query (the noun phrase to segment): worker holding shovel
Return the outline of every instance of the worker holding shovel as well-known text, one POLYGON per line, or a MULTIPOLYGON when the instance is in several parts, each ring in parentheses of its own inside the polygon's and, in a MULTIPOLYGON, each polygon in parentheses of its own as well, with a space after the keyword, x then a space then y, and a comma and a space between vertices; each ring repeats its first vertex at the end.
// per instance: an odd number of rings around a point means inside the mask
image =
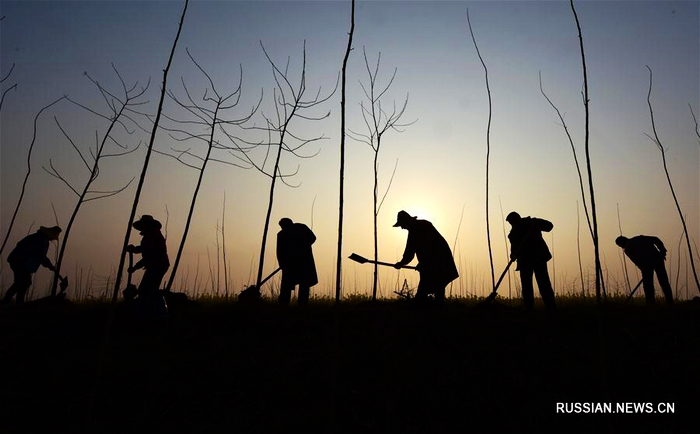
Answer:
POLYGON ((420 274, 420 279, 415 298, 417 302, 424 303, 428 301, 429 294, 433 294, 438 305, 444 301, 445 295, 445 288, 448 284, 459 276, 451 251, 447 242, 435 228, 431 222, 411 216, 405 211, 400 211, 397 216, 397 223, 393 226, 408 230, 407 244, 402 259, 393 266, 398 269, 402 268, 411 262, 415 255, 420 263, 416 268, 420 274))
POLYGON ((301 223, 294 223, 291 219, 285 217, 278 222, 282 229, 277 236, 277 259, 282 272, 282 279, 280 289, 279 304, 285 306, 289 305, 291 298, 291 293, 299 284, 299 290, 297 301, 299 306, 308 304, 310 292, 310 287, 318 283, 318 279, 311 245, 315 242, 316 237, 309 227, 301 223))
MULTIPOLYGON (((40 226, 38 231, 25 237, 18 242, 16 246, 8 256, 7 260, 14 275, 14 282, 7 291, 2 301, 2 304, 8 304, 16 295, 16 304, 20 305, 24 303, 25 294, 32 284, 32 274, 36 273, 40 265, 52 271, 55 271, 55 267, 47 256, 50 241, 57 241, 61 230, 60 226, 48 227, 40 226)), ((60 276, 62 293, 64 293, 68 278, 60 276)))
POLYGON ((141 254, 143 258, 134 265, 129 267, 128 272, 132 273, 141 268, 145 269, 138 290, 138 298, 136 308, 136 316, 141 319, 145 317, 156 318, 163 318, 167 316, 167 307, 163 297, 159 292, 161 282, 168 269, 170 264, 167 252, 166 242, 160 230, 162 225, 150 215, 144 215, 131 225, 141 233, 142 239, 139 246, 127 245, 127 252, 141 254))
POLYGON ((511 245, 511 260, 518 261, 516 270, 520 271, 523 303, 526 309, 534 309, 533 273, 537 283, 539 291, 546 308, 551 309, 556 308, 555 297, 548 272, 547 263, 552 257, 547 245, 542 236, 542 231, 547 232, 553 230, 553 224, 546 220, 533 217, 522 218, 517 212, 510 212, 505 220, 513 227, 508 235, 511 245))
POLYGON ((664 263, 667 251, 663 243, 658 237, 640 235, 630 238, 620 236, 616 238, 615 242, 641 271, 644 292, 647 305, 655 305, 654 273, 656 272, 657 277, 668 305, 674 304, 672 290, 665 267, 664 263))

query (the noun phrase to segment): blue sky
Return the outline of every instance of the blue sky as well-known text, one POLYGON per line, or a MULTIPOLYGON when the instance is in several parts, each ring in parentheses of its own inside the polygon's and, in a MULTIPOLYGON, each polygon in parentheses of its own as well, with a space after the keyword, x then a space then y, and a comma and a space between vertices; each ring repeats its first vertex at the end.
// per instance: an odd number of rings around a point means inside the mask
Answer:
MULTIPOLYGON (((549 96, 564 114, 583 164, 582 72, 575 24, 568 1, 468 2, 374 1, 357 3, 354 48, 348 68, 348 126, 361 130, 359 80, 366 81, 362 47, 372 61, 382 52, 381 77, 387 79, 396 67, 398 72, 385 104, 410 98, 404 119, 418 121, 403 132, 387 132, 380 156, 380 189, 385 190, 395 164, 398 168, 380 215, 380 260, 392 262, 400 257, 407 233, 391 226, 399 209, 432 221, 455 248, 462 274, 461 291, 480 294, 488 285, 489 266, 485 227, 485 175, 487 104, 483 70, 470 37, 466 19, 467 8, 488 71, 493 101, 490 178, 490 219, 497 274, 506 263, 499 200, 505 214, 512 210, 549 219, 556 228, 547 240, 554 252, 558 291, 580 287, 576 254, 578 183, 571 149, 555 114, 539 92, 538 73, 549 96)), ((700 238, 700 150, 689 107, 699 114, 700 41, 699 2, 683 1, 576 1, 586 49, 591 100, 591 153, 603 251, 611 277, 620 275, 619 250, 612 241, 618 234, 617 208, 625 235, 658 235, 668 244, 673 275, 679 255, 685 277, 684 252, 677 247, 682 230, 655 145, 644 135, 651 132, 647 105, 648 65, 655 72, 652 96, 659 135, 665 146, 671 175, 694 240, 700 238)), ((154 112, 164 68, 183 5, 180 1, 1 2, 0 67, 3 77, 14 62, 16 67, 2 89, 17 82, 18 90, 8 93, 0 117, 2 175, 0 221, 3 236, 17 199, 35 114, 41 107, 64 94, 93 108, 105 108, 83 71, 111 89, 120 89, 111 62, 129 84, 151 80, 146 111, 154 112)), ((289 55, 291 76, 298 80, 303 44, 306 40, 308 92, 333 90, 341 64, 349 28, 349 2, 297 2, 191 1, 167 88, 181 93, 181 76, 195 95, 206 85, 185 54, 186 46, 222 90, 233 90, 243 69, 242 111, 253 105, 264 90, 263 110, 270 114, 273 76, 260 48, 261 40, 275 61, 284 66, 289 55)), ((225 191, 227 247, 236 289, 249 282, 259 251, 269 181, 258 173, 219 165, 208 168, 185 253, 191 280, 198 260, 202 275, 208 275, 206 254, 215 255, 215 231, 225 191)), ((322 122, 294 124, 297 133, 328 137, 308 150, 321 153, 311 160, 284 159, 286 170, 300 169, 294 180, 300 187, 278 189, 272 221, 285 216, 312 225, 319 239, 315 247, 321 282, 316 293, 331 293, 337 226, 340 97, 337 93, 313 114, 332 113, 322 122)), ((55 115, 85 148, 106 123, 63 101, 41 117, 28 194, 9 242, 12 246, 32 225, 53 224, 52 202, 63 225, 76 201, 66 188, 40 169, 50 161, 78 182, 83 174, 71 149, 52 119, 55 115)), ((116 197, 86 205, 69 240, 67 267, 90 269, 104 280, 116 264, 134 187, 116 197)), ((154 156, 139 211, 168 222, 168 246, 174 259, 197 174, 166 157, 154 156)), ((349 141, 347 151, 345 257, 353 252, 370 256, 372 239, 372 152, 365 144, 349 141)), ((100 183, 105 189, 122 185, 138 173, 144 153, 106 163, 100 183)), ((347 285, 362 293, 369 279, 369 266, 345 264, 347 285)), ((404 277, 415 283, 416 275, 387 269, 382 272, 383 293, 389 295, 404 277)), ((592 253, 580 217, 583 262, 592 270, 592 253)), ((159 132, 155 148, 164 151, 181 146, 159 132)), ((139 133, 124 139, 131 145, 148 137, 139 133)), ((275 256, 269 255, 266 268, 273 269, 275 256)), ((166 101, 165 112, 174 113, 172 102, 166 101)), ((8 271, 3 270, 3 287, 8 283, 8 271)), ((267 251, 275 252, 273 235, 267 251)))

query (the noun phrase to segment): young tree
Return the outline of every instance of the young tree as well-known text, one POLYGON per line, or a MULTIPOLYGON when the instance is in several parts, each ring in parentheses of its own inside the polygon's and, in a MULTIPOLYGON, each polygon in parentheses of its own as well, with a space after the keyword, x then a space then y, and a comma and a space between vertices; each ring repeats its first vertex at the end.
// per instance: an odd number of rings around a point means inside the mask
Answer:
POLYGON ((390 130, 402 132, 402 128, 412 124, 416 120, 403 124, 398 123, 405 111, 409 98, 407 94, 402 106, 398 109, 394 101, 392 108, 388 110, 382 107, 382 98, 392 85, 397 73, 396 67, 386 86, 380 87, 377 82, 381 58, 381 52, 378 53, 377 62, 371 69, 364 46, 363 53, 368 80, 365 86, 360 80, 360 85, 366 98, 367 106, 364 101, 360 101, 360 109, 367 133, 360 133, 350 130, 351 137, 370 146, 374 153, 373 164, 373 214, 374 242, 374 267, 372 293, 372 299, 376 300, 378 277, 378 228, 378 215, 385 196, 379 202, 378 177, 378 159, 384 133, 390 130))
POLYGON ((594 251, 596 279, 596 298, 599 304, 601 301, 601 290, 602 272, 599 249, 599 241, 595 197, 589 148, 589 107, 588 80, 584 47, 580 23, 574 5, 573 0, 570 0, 570 4, 578 31, 579 43, 582 63, 583 79, 583 100, 585 111, 585 150, 591 207, 594 251))
POLYGON ((646 66, 649 72, 649 88, 647 96, 647 101, 649 109, 652 129, 653 133, 653 137, 647 134, 648 137, 655 143, 661 154, 664 171, 669 185, 669 187, 679 214, 683 228, 688 249, 688 256, 689 256, 694 278, 698 291, 700 291, 700 281, 695 266, 693 253, 684 216, 674 189, 671 180, 667 165, 665 154, 665 150, 658 135, 655 123, 654 114, 651 102, 652 80, 652 70, 647 64, 646 66))
POLYGON ((124 155, 135 151, 139 146, 129 150, 117 140, 114 129, 118 126, 129 134, 133 133, 125 123, 136 123, 129 115, 135 107, 146 103, 137 100, 145 94, 150 82, 144 87, 137 89, 138 82, 128 88, 116 68, 111 65, 120 82, 122 95, 118 96, 105 88, 86 73, 84 74, 97 88, 106 103, 109 113, 102 114, 68 98, 68 100, 102 119, 108 122, 108 127, 100 139, 96 130, 95 135, 96 142, 94 150, 89 148, 90 156, 85 156, 54 116, 56 124, 64 136, 70 143, 89 173, 87 178, 82 188, 76 186, 57 170, 50 159, 49 162, 50 169, 43 168, 48 173, 63 182, 78 198, 63 235, 55 270, 53 282, 51 286, 51 296, 56 295, 57 286, 60 278, 60 273, 67 244, 75 219, 83 204, 87 202, 113 196, 126 189, 132 182, 133 178, 124 186, 118 189, 105 191, 92 189, 93 184, 99 176, 101 163, 103 159, 124 155), (109 141, 123 150, 116 153, 105 153, 105 147, 109 141))
POLYGON ((126 249, 129 242, 132 227, 140 197, 153 148, 156 133, 158 128, 167 87, 167 80, 168 72, 170 68, 181 32, 188 5, 189 0, 185 0, 185 4, 180 19, 176 36, 172 46, 166 67, 163 71, 163 80, 159 102, 152 130, 148 147, 141 172, 128 222, 123 244, 120 255, 120 259, 115 280, 115 285, 111 302, 116 303, 121 283, 126 254, 126 249))
POLYGON ((341 93, 341 109, 340 154, 339 202, 339 212, 338 237, 336 263, 336 280, 335 284, 336 292, 336 305, 340 303, 342 274, 342 251, 343 229, 344 184, 345 162, 345 139, 346 131, 345 127, 346 109, 345 105, 346 97, 346 72, 349 56, 352 49, 352 44, 354 32, 355 16, 355 0, 351 0, 351 23, 348 38, 348 42, 342 64, 341 73, 342 88, 341 93))
POLYGON ((219 92, 210 76, 186 49, 189 58, 206 79, 208 84, 201 98, 196 101, 182 78, 182 85, 185 95, 184 100, 169 90, 168 95, 185 113, 189 114, 189 119, 178 119, 164 113, 163 117, 184 127, 181 128, 163 128, 171 133, 171 138, 182 142, 193 141, 206 144, 206 149, 203 158, 189 150, 173 150, 176 155, 155 151, 172 157, 186 166, 199 172, 198 178, 192 197, 186 223, 169 279, 166 286, 166 291, 171 291, 184 248, 204 174, 209 162, 218 162, 242 168, 252 167, 212 156, 214 151, 231 155, 238 161, 245 163, 244 159, 236 154, 242 152, 247 143, 226 129, 241 126, 251 118, 258 109, 263 95, 255 106, 242 117, 231 117, 230 111, 237 108, 241 98, 242 76, 242 66, 240 66, 239 83, 234 91, 224 95, 219 92))
POLYGON ((486 189, 485 194, 486 200, 485 204, 486 210, 486 222, 487 238, 490 266, 492 287, 495 287, 495 277, 490 233, 489 210, 489 168, 490 146, 490 130, 492 118, 492 102, 489 82, 488 69, 480 53, 472 28, 468 10, 467 11, 467 19, 471 37, 480 60, 484 69, 485 75, 486 88, 488 97, 488 118, 486 136, 486 145, 487 149, 486 156, 486 189))
POLYGON ((280 164, 283 153, 302 158, 310 158, 318 154, 304 155, 299 152, 310 144, 326 138, 322 135, 304 139, 292 131, 292 122, 297 121, 316 121, 324 119, 330 115, 330 110, 320 117, 306 114, 309 110, 317 107, 324 103, 335 93, 335 89, 326 96, 321 96, 321 88, 314 96, 306 97, 306 42, 304 41, 302 66, 298 86, 292 85, 289 73, 289 62, 283 71, 272 60, 261 41, 261 48, 272 69, 273 78, 276 84, 273 91, 273 104, 274 112, 272 116, 262 114, 265 121, 265 127, 252 127, 264 131, 268 136, 266 151, 262 164, 257 164, 248 159, 261 172, 271 179, 268 204, 264 226, 256 281, 256 285, 259 289, 263 278, 264 260, 268 230, 274 201, 274 195, 277 179, 289 186, 285 179, 297 173, 285 174, 281 172, 280 164), (268 169, 268 159, 274 151, 273 167, 268 169))
POLYGON ((7 230, 6 234, 0 247, 0 255, 5 247, 12 229, 25 194, 28 181, 32 169, 31 162, 31 158, 37 136, 37 127, 38 121, 42 113, 46 110, 67 97, 64 95, 40 109, 35 116, 33 125, 33 133, 28 152, 26 162, 27 160, 27 170, 23 181, 18 200, 7 230))

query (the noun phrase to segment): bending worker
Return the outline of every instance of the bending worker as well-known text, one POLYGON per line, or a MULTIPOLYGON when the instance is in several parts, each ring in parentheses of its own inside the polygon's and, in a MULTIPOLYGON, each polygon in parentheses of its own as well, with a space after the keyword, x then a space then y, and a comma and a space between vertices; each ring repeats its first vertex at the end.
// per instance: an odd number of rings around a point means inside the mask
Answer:
POLYGON ((421 220, 409 215, 406 211, 400 211, 397 216, 397 221, 394 227, 399 227, 408 231, 407 244, 401 260, 394 265, 398 270, 411 262, 415 255, 419 262, 417 269, 421 275, 415 298, 419 302, 427 302, 429 294, 434 294, 436 304, 441 304, 445 297, 445 289, 448 284, 459 276, 451 251, 447 242, 435 228, 432 223, 426 220, 421 220))

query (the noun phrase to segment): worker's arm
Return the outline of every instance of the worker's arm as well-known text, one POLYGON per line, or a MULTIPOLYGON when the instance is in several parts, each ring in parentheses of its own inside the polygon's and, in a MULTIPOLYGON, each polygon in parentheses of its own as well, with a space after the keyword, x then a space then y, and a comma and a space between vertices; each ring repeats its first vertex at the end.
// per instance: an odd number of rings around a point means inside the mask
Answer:
POLYGON ((394 264, 394 268, 399 269, 408 264, 412 261, 415 255, 415 242, 409 231, 407 243, 404 253, 401 260, 394 264))
POLYGON ((538 230, 545 232, 550 232, 553 228, 553 224, 549 221, 544 219, 538 218, 533 218, 533 221, 534 227, 538 230))
POLYGON ((658 249, 662 256, 665 261, 666 258, 667 250, 664 245, 662 241, 657 237, 649 237, 656 248, 658 249))
POLYGON ((41 265, 48 269, 52 271, 55 271, 55 267, 54 266, 48 257, 44 257, 42 260, 41 265))

